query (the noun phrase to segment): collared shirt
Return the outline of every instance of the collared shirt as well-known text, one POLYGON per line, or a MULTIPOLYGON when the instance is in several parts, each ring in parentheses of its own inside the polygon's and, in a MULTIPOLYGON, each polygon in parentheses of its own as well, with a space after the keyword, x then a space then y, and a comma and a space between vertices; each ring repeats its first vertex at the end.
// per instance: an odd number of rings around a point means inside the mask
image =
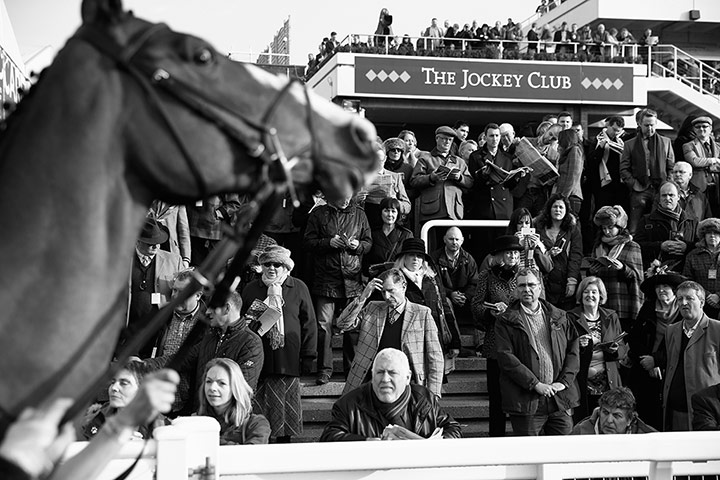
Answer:
POLYGON ((700 321, 702 320, 702 317, 696 321, 694 325, 690 328, 686 328, 686 322, 684 319, 682 325, 684 334, 688 339, 692 337, 698 326, 700 321))
POLYGON ((388 308, 387 320, 390 324, 394 324, 398 319, 402 317, 402 315, 405 310, 407 302, 407 298, 403 303, 397 306, 397 308, 388 308))
POLYGON ((147 267, 151 263, 155 256, 150 256, 142 254, 136 247, 136 253, 141 264, 145 267, 147 267))
POLYGON ((460 256, 460 250, 459 250, 453 254, 446 249, 444 251, 447 259, 450 264, 454 269, 460 256))

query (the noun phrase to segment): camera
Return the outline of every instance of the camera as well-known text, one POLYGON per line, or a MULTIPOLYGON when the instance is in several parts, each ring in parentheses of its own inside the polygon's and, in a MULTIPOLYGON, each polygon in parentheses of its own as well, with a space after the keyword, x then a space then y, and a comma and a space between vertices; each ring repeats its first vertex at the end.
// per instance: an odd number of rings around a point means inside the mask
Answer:
POLYGON ((521 234, 524 236, 533 235, 535 234, 535 228, 529 227, 523 227, 521 230, 521 234))

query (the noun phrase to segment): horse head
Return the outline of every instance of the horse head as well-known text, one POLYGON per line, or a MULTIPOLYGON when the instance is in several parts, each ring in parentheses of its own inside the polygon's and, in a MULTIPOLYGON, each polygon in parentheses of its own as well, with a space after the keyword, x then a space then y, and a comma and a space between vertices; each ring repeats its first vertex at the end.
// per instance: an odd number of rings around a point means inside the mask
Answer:
POLYGON ((83 25, 75 36, 91 43, 103 54, 112 58, 117 67, 127 72, 136 86, 134 100, 129 96, 128 105, 130 122, 126 127, 130 157, 143 173, 142 179, 154 196, 177 202, 184 202, 216 192, 252 192, 266 181, 279 182, 287 181, 302 188, 303 194, 312 193, 319 188, 327 194, 333 194, 350 187, 357 191, 376 170, 380 160, 375 143, 376 133, 371 123, 310 92, 299 82, 290 82, 251 65, 230 60, 202 39, 173 31, 164 25, 146 22, 123 10, 121 0, 84 0, 82 6, 83 25))

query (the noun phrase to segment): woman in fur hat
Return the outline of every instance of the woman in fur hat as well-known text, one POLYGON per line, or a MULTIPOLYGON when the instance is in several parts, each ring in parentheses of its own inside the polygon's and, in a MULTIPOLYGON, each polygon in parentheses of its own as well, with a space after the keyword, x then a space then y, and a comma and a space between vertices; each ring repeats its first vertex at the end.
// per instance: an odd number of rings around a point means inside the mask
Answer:
POLYGON ((710 318, 717 318, 720 311, 720 281, 718 277, 718 270, 720 266, 720 218, 707 218, 699 223, 697 230, 699 240, 693 250, 687 256, 683 272, 685 276, 703 286, 706 291, 705 311, 710 318))
POLYGON ((303 433, 301 395, 299 377, 301 373, 310 374, 312 362, 317 353, 317 328, 315 312, 308 288, 303 281, 289 275, 294 266, 290 251, 283 247, 275 245, 265 249, 259 258, 262 271, 262 277, 249 283, 242 292, 243 304, 246 312, 256 299, 280 311, 281 315, 276 324, 262 337, 264 354, 264 362, 255 398, 263 414, 270 423, 272 431, 271 436, 276 438, 278 443, 289 443, 291 437, 303 433))
POLYGON ((601 229, 593 247, 592 258, 587 274, 599 277, 606 286, 608 300, 605 308, 617 311, 623 331, 627 332, 640 309, 643 298, 640 288, 640 284, 643 280, 643 267, 641 251, 639 245, 635 242, 627 229, 628 216, 620 205, 600 207, 593 220, 601 229))

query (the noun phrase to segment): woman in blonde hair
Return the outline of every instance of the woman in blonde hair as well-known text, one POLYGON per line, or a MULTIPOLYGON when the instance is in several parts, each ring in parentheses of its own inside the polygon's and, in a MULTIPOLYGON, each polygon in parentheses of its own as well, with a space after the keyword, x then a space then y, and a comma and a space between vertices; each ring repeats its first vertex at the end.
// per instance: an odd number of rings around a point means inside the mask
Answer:
POLYGON ((252 389, 246 381, 239 366, 235 361, 225 358, 216 358, 209 361, 205 367, 203 387, 199 393, 200 405, 197 414, 215 418, 220 423, 220 445, 267 444, 270 434, 270 425, 263 415, 252 414, 252 389))

